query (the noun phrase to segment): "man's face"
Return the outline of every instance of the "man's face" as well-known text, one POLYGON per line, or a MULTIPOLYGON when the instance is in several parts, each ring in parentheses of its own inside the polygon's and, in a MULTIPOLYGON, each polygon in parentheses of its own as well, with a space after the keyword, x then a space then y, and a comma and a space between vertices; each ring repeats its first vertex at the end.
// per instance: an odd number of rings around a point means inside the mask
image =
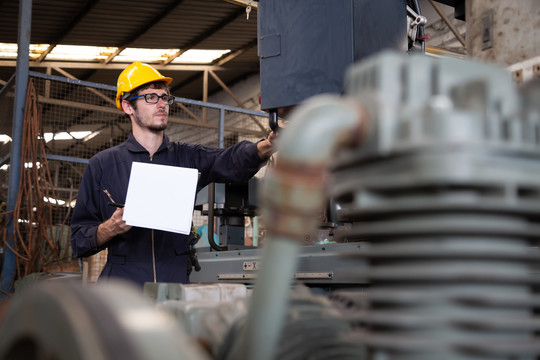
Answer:
MULTIPOLYGON (((156 104, 150 104, 145 101, 144 97, 136 98, 137 103, 133 110, 133 114, 136 124, 140 127, 155 132, 159 132, 165 130, 167 126, 169 109, 169 105, 160 98, 156 104)), ((147 88, 139 92, 138 95, 142 95, 154 93, 160 96, 166 95, 167 91, 164 89, 147 88)))

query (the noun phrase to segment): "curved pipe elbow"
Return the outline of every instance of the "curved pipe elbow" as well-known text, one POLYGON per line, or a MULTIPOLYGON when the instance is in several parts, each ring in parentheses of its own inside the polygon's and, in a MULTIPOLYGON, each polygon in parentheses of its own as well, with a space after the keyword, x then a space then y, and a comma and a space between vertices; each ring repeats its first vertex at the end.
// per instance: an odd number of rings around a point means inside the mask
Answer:
POLYGON ((264 218, 269 232, 290 237, 302 238, 315 228, 326 201, 326 172, 333 155, 341 148, 360 142, 365 133, 366 117, 363 107, 351 100, 329 95, 321 95, 312 98, 293 112, 286 129, 281 135, 277 146, 279 157, 276 166, 267 171, 261 190, 261 214, 264 218))
POLYGON ((363 136, 366 123, 366 115, 362 106, 350 99, 329 95, 320 95, 312 98, 293 112, 287 127, 278 143, 279 160, 283 161, 317 167, 328 164, 332 155, 339 147, 359 141, 363 136))

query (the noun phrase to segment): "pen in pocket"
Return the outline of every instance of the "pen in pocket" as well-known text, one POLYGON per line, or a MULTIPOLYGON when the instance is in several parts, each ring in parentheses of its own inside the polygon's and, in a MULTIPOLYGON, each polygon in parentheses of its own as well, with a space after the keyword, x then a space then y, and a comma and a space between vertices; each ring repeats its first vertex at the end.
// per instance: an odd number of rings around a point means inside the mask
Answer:
POLYGON ((110 194, 107 189, 105 189, 102 191, 106 194, 110 201, 108 204, 108 205, 113 206, 119 208, 123 208, 124 206, 124 204, 122 204, 115 202, 110 194))

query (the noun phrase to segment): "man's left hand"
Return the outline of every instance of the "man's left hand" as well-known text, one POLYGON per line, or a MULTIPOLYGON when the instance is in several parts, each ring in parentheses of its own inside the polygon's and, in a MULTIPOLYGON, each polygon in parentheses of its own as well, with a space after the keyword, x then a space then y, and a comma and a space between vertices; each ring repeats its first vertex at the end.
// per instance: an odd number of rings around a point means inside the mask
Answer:
POLYGON ((267 138, 257 143, 257 148, 259 157, 262 159, 268 159, 275 151, 275 144, 277 140, 278 134, 273 131, 271 131, 267 138))

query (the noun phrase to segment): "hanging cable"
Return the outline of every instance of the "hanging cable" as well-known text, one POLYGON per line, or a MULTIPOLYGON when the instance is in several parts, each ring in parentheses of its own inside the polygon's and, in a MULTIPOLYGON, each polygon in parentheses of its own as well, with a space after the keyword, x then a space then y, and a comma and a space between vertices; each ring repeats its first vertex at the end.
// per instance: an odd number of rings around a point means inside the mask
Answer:
MULTIPOLYGON (((57 203, 45 153, 45 145, 41 120, 41 111, 38 101, 38 95, 32 80, 29 81, 25 110, 21 150, 21 174, 17 199, 13 213, 14 235, 13 248, 9 247, 16 256, 16 278, 20 279, 32 273, 43 272, 47 266, 55 262, 62 268, 59 249, 54 240, 54 233, 52 215, 54 207, 57 203)), ((9 246, 4 235, 4 246, 9 246)))

